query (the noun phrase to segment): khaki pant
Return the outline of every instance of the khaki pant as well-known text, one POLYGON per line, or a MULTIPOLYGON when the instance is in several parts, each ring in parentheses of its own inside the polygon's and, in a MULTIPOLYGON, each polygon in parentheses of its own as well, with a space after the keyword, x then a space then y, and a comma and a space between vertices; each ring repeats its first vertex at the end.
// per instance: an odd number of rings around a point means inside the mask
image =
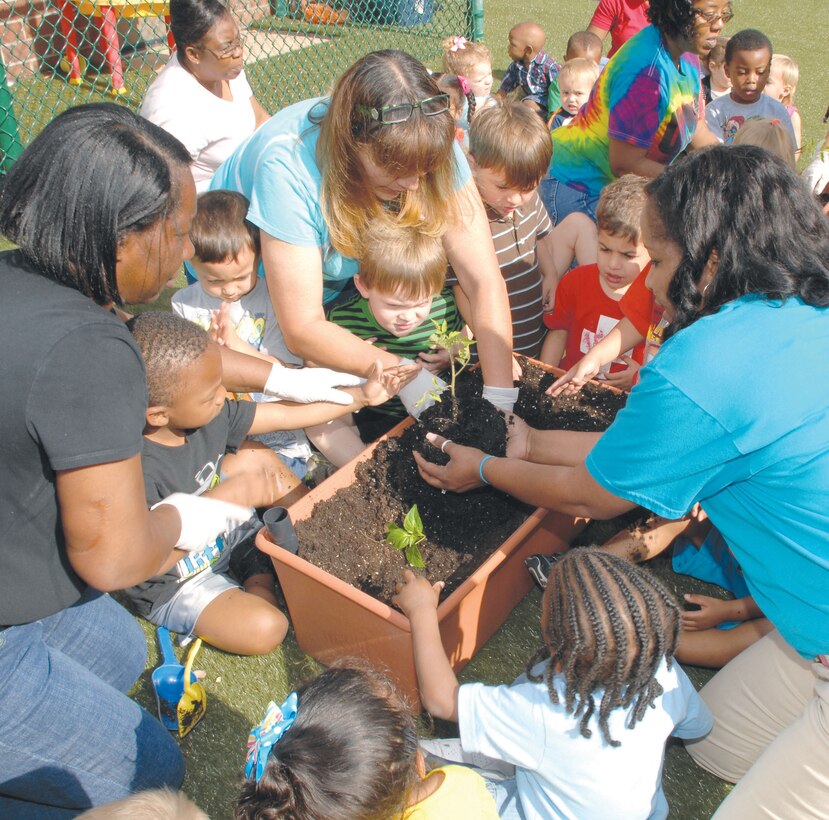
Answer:
POLYGON ((829 668, 802 659, 775 630, 732 660, 702 689, 701 696, 714 715, 714 728, 706 738, 685 746, 698 764, 721 778, 738 784, 716 812, 717 820, 753 820, 757 818, 774 818, 778 820, 799 820, 809 818, 829 819, 829 668))

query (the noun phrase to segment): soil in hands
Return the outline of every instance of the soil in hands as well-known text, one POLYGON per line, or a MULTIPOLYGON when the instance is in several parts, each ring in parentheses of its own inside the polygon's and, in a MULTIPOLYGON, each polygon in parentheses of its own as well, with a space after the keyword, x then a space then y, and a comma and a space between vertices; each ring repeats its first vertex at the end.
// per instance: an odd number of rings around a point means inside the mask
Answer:
MULTIPOLYGON (((447 595, 464 580, 532 513, 532 508, 488 486, 465 494, 442 493, 421 480, 411 453, 416 449, 433 462, 444 463, 449 459, 424 439, 426 432, 433 432, 499 457, 506 453, 506 422, 490 403, 481 399, 481 371, 473 371, 461 377, 456 408, 446 392, 442 401, 422 413, 419 422, 407 428, 400 437, 381 442, 370 459, 357 468, 356 483, 316 506, 311 519, 296 523, 300 555, 323 569, 387 603, 407 564, 403 553, 392 548, 384 538, 390 521, 402 526, 405 514, 417 503, 426 538, 419 546, 427 568, 422 571, 431 582, 445 581, 447 595)), ((543 393, 556 377, 533 364, 522 361, 524 372, 515 412, 532 426, 541 429, 600 431, 607 427, 624 404, 625 396, 588 384, 577 397, 552 399, 543 393)))

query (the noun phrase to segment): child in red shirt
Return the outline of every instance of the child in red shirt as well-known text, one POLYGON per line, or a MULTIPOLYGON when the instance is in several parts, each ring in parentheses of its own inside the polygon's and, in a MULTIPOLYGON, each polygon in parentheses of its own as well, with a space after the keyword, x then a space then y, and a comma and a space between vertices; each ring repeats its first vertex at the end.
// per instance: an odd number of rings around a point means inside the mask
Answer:
MULTIPOLYGON (((543 362, 569 369, 611 332, 624 315, 620 302, 649 263, 649 258, 641 239, 639 223, 645 200, 644 188, 647 180, 633 175, 626 175, 603 188, 597 211, 598 239, 598 260, 596 264, 578 267, 565 275, 557 287, 554 310, 544 316, 544 322, 549 331, 544 341, 540 358, 543 362)), ((614 361, 602 364, 601 376, 615 386, 629 389, 644 358, 644 343, 640 341, 614 361)), ((628 300, 631 310, 641 313, 650 311, 650 292, 635 289, 628 300)))

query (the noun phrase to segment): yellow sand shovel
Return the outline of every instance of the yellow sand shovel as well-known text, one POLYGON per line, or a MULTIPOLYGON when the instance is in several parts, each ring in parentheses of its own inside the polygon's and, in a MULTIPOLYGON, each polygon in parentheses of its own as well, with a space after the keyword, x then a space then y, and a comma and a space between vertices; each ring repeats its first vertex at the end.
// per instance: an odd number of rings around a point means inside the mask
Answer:
POLYGON ((206 692, 200 681, 190 682, 193 663, 202 642, 200 638, 197 638, 190 650, 187 657, 183 678, 184 682, 184 691, 177 705, 178 729, 179 736, 183 739, 191 730, 202 718, 206 710, 206 692))

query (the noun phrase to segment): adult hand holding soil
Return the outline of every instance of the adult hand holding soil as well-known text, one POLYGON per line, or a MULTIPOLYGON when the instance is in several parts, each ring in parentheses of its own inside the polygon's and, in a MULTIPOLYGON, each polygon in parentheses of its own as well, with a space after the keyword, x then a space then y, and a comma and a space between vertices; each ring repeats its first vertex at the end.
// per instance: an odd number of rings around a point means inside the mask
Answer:
POLYGON ((484 484, 479 475, 479 465, 488 454, 476 448, 460 445, 434 433, 426 433, 426 440, 449 456, 451 461, 443 467, 428 461, 415 451, 414 456, 420 474, 424 481, 434 487, 461 493, 477 488, 484 484))

